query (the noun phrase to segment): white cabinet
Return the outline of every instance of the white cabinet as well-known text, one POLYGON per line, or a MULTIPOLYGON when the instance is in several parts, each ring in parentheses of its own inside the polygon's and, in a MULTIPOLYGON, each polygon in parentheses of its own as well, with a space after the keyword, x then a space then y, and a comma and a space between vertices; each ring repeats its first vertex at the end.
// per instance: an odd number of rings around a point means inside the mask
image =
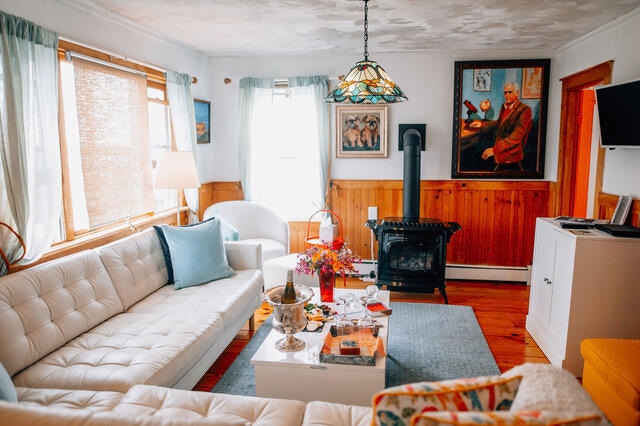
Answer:
POLYGON ((529 308, 525 327, 552 364, 567 369, 578 377, 582 376, 583 361, 579 348, 582 339, 592 337, 627 338, 640 338, 640 239, 615 237, 596 229, 578 230, 563 229, 551 218, 537 218, 536 225, 529 308))

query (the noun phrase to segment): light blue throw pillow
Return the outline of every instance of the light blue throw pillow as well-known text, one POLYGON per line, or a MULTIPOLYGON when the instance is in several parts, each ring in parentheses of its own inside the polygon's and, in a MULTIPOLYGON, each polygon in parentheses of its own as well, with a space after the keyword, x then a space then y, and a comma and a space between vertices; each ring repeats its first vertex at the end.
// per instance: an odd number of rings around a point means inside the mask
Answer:
POLYGON ((239 239, 239 231, 232 225, 228 222, 221 219, 222 233, 224 242, 225 241, 238 241, 239 239))
POLYGON ((2 364, 0 362, 0 400, 4 400, 10 402, 18 402, 16 390, 14 385, 9 375, 2 364))
POLYGON ((191 226, 177 227, 164 224, 158 227, 162 232, 169 252, 174 284, 176 289, 194 286, 231 276, 236 272, 228 264, 222 236, 221 221, 217 217, 191 226))
POLYGON ((222 218, 220 214, 219 210, 215 209, 212 211, 213 217, 218 217, 221 221, 222 233, 224 241, 239 241, 239 231, 233 225, 222 218))

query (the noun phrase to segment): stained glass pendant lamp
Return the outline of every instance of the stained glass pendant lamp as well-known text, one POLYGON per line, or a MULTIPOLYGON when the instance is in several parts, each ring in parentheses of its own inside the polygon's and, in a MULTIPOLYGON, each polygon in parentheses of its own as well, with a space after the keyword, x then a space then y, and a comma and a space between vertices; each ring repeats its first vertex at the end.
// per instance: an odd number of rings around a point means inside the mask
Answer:
POLYGON ((325 98, 325 102, 340 103, 363 104, 380 104, 401 102, 407 100, 407 98, 399 87, 391 80, 382 67, 368 57, 368 0, 364 0, 364 60, 357 62, 346 75, 334 91, 333 91, 325 98))

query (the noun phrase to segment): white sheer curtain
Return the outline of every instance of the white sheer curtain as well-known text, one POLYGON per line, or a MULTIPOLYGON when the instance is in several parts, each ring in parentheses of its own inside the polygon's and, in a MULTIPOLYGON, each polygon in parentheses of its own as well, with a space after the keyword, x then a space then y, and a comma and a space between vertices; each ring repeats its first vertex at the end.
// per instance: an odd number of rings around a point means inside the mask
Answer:
MULTIPOLYGON (((0 221, 9 225, 21 235, 26 245, 26 253, 20 263, 30 263, 38 259, 50 246, 57 231, 61 208, 61 179, 58 122, 58 62, 57 55, 58 35, 24 19, 0 12, 0 52, 1 56, 0 75, 0 163, 2 169, 0 176, 0 221)), ((22 250, 19 243, 7 233, 0 232, 0 245, 11 262, 21 256, 22 250)), ((7 266, 3 262, 0 266, 0 275, 5 275, 7 266)))
POLYGON ((265 114, 270 107, 272 100, 274 81, 272 78, 244 78, 240 80, 240 123, 245 124, 240 126, 239 139, 239 164, 241 179, 241 183, 245 200, 253 200, 252 191, 252 177, 251 172, 253 159, 251 154, 253 138, 258 138, 260 129, 252 125, 260 116, 265 114))
POLYGON ((245 199, 259 201, 273 209, 288 220, 306 220, 315 211, 324 207, 329 165, 328 108, 323 100, 328 90, 328 78, 323 76, 289 78, 285 89, 280 85, 276 87, 273 79, 263 79, 245 78, 240 81, 241 126, 240 137, 240 172, 245 199))
MULTIPOLYGON (((195 126, 195 118, 194 101, 191 92, 191 77, 187 74, 168 72, 166 74, 167 86, 167 97, 170 107, 170 112, 176 144, 178 151, 190 151, 195 152, 195 147, 197 142, 197 138, 195 126)), ((194 188, 188 188, 184 190, 187 204, 192 212, 198 212, 198 191, 194 188)), ((194 158, 197 165, 197 159, 194 154, 194 158)), ((189 215, 193 218, 193 214, 189 215)))

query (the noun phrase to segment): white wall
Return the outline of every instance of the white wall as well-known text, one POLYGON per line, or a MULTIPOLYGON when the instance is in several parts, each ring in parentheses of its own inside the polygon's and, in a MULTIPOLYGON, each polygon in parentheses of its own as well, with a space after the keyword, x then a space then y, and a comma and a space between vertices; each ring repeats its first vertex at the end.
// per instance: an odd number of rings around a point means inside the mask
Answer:
MULTIPOLYGON (((560 78, 609 60, 615 60, 613 81, 618 82, 640 77, 640 50, 637 45, 640 35, 640 8, 625 17, 566 46, 558 52, 442 53, 371 54, 371 58, 377 60, 408 95, 410 101, 389 106, 388 159, 335 159, 335 135, 332 134, 332 177, 338 179, 402 179, 402 155, 397 149, 398 138, 397 129, 399 123, 427 123, 427 149, 422 158, 422 179, 450 179, 451 162, 454 60, 552 58, 546 149, 545 179, 556 181, 560 102, 560 78)), ((206 58, 181 46, 165 42, 149 34, 122 26, 110 18, 72 7, 60 0, 0 0, 0 10, 28 19, 59 33, 61 37, 99 48, 155 66, 197 76, 200 82, 192 87, 194 97, 212 101, 212 143, 197 146, 198 168, 202 181, 239 181, 238 160, 238 131, 240 127, 238 111, 238 82, 243 77, 285 77, 299 75, 324 74, 334 78, 345 73, 362 56, 356 51, 352 56, 342 55, 252 58, 206 58), (232 79, 231 85, 223 83, 225 76, 232 79)), ((629 194, 640 198, 640 150, 617 150, 606 152, 604 191, 615 194, 629 194)))
MULTIPOLYGON (((612 83, 627 81, 640 78, 640 48, 637 44, 640 40, 640 9, 636 9, 621 19, 604 27, 588 36, 571 43, 559 52, 557 63, 558 73, 560 77, 568 76, 577 72, 610 60, 614 60, 612 83)), ((640 199, 640 149, 617 149, 606 151, 603 186, 604 192, 619 195, 630 195, 640 199)), ((557 104, 554 113, 559 116, 557 104)))
MULTIPOLYGON (((450 179, 451 173, 453 118, 453 84, 454 62, 460 60, 520 59, 529 58, 551 58, 551 70, 545 158, 545 180, 557 180, 558 144, 560 119, 561 83, 558 79, 614 58, 614 82, 640 77, 640 50, 635 45, 640 38, 640 8, 624 17, 554 52, 494 53, 441 53, 371 54, 408 96, 410 101, 389 106, 388 159, 336 159, 335 154, 335 134, 332 134, 332 179, 402 179, 402 153, 397 150, 398 139, 397 130, 399 123, 427 123, 427 149, 422 155, 422 179, 450 179)), ((355 51, 353 56, 315 55, 292 57, 211 58, 209 64, 213 121, 212 166, 203 177, 204 181, 239 181, 237 140, 239 127, 238 82, 242 77, 287 77, 297 75, 323 74, 332 77, 346 73, 360 56, 355 51), (223 84, 224 78, 231 78, 231 84, 223 84)), ((604 191, 614 194, 629 194, 640 198, 640 150, 618 150, 606 152, 604 191)))
MULTIPOLYGON (((335 155, 335 131, 331 132, 332 150, 331 177, 335 179, 402 179, 402 152, 398 151, 398 125, 402 123, 427 123, 426 149, 422 154, 421 173, 423 179, 451 179, 453 120, 453 88, 454 62, 460 60, 541 58, 550 56, 535 52, 519 57, 510 54, 479 54, 415 53, 377 54, 371 52, 370 58, 376 60, 402 89, 409 98, 406 102, 390 105, 388 115, 388 157, 383 159, 337 159, 335 155)), ((203 177, 205 181, 239 181, 238 158, 238 129, 242 125, 239 121, 238 88, 240 79, 244 77, 287 77, 319 74, 329 76, 333 86, 337 81, 337 76, 346 73, 361 56, 356 52, 352 55, 323 55, 237 58, 233 57, 210 58, 210 76, 212 91, 212 126, 214 134, 213 168, 203 177), (228 77, 233 81, 228 85, 222 81, 228 77)), ((333 130, 334 107, 330 104, 333 130)))

